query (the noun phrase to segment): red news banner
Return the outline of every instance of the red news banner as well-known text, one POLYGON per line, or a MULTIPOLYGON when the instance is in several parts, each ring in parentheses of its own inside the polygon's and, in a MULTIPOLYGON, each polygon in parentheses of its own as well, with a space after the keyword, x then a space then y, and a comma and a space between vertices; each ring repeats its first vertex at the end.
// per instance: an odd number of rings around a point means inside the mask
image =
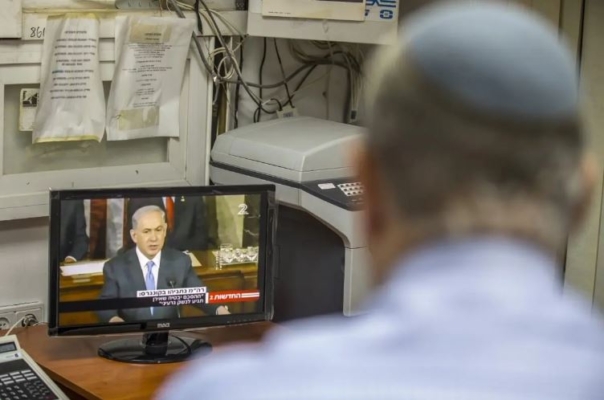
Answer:
POLYGON ((148 299, 150 303, 163 306, 174 306, 203 304, 220 304, 238 302, 254 302, 259 300, 260 294, 258 290, 236 290, 208 292, 206 287, 196 287, 192 288, 179 288, 152 290, 137 291, 137 298, 143 298, 148 299))
POLYGON ((216 304, 232 302, 251 302, 259 300, 260 294, 258 290, 239 290, 237 291, 226 291, 210 292, 208 302, 210 304, 216 304))

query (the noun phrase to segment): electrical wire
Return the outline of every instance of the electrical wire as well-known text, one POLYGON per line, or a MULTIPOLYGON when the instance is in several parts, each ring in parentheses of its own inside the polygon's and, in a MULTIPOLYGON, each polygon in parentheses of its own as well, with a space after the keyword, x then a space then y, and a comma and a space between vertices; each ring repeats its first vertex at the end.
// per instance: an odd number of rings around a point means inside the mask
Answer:
POLYGON ((282 60, 280 54, 276 37, 274 40, 273 38, 275 51, 278 62, 284 83, 284 85, 288 99, 286 106, 288 103, 293 107, 294 107, 292 101, 292 96, 289 90, 288 84, 285 80, 286 77, 282 60))
MULTIPOLYGON (((213 70, 208 61, 205 57, 201 44, 195 33, 194 32, 192 36, 196 47, 198 51, 203 64, 207 71, 209 73, 213 80, 215 80, 215 75, 213 70)), ((171 4, 175 10, 176 13, 179 18, 186 18, 183 12, 180 7, 176 4, 175 0, 168 0, 166 3, 167 8, 169 9, 169 5, 171 4)))
MULTIPOLYGON (((275 114, 274 112, 263 107, 268 103, 261 100, 251 89, 251 87, 262 88, 267 89, 279 87, 292 79, 311 65, 303 65, 291 74, 283 81, 273 84, 265 85, 255 84, 244 80, 239 66, 231 51, 229 50, 217 24, 213 14, 204 0, 199 0, 201 5, 204 7, 210 20, 210 24, 211 28, 216 35, 222 47, 226 50, 226 54, 234 68, 238 78, 238 80, 222 79, 222 82, 235 84, 240 83, 253 101, 263 112, 275 114)), ((210 74, 214 83, 221 80, 218 74, 210 67, 209 63, 204 57, 199 38, 193 34, 194 41, 200 55, 207 70, 210 74)), ((184 14, 175 0, 168 0, 176 11, 177 15, 181 18, 185 18, 184 14)), ((325 63, 325 61, 318 61, 318 63, 325 63)), ((270 99, 269 101, 274 101, 277 99, 270 99)))
POLYGON ((328 43, 328 48, 330 56, 331 65, 328 68, 328 73, 327 78, 325 84, 325 97, 326 115, 326 119, 329 120, 330 118, 330 96, 331 78, 331 74, 333 69, 334 57, 333 50, 331 44, 332 43, 328 43))
POLYGON ((9 336, 16 326, 22 322, 25 318, 26 317, 21 317, 20 319, 13 324, 4 336, 9 336))
MULTIPOLYGON (((308 70, 299 82, 295 88, 293 93, 291 95, 291 99, 292 99, 297 95, 304 89, 318 82, 326 77, 327 73, 327 72, 313 81, 309 83, 305 84, 306 81, 319 65, 313 65, 312 67, 308 69, 308 70)), ((286 99, 290 101, 290 98, 286 99)))
POLYGON ((201 35, 202 34, 203 36, 203 26, 201 21, 201 17, 199 9, 199 0, 195 0, 194 10, 195 10, 197 22, 198 29, 201 35))
MULTIPOLYGON (((264 68, 266 60, 267 54, 267 40, 266 36, 263 40, 263 48, 261 61, 258 73, 258 81, 260 86, 259 89, 259 98, 263 99, 263 88, 262 86, 263 82, 263 78, 264 68)), ((253 119, 254 123, 260 122, 261 119, 262 107, 259 106, 255 111, 253 119)))
MULTIPOLYGON (((282 81, 268 84, 261 81, 257 83, 245 81, 241 69, 242 59, 242 50, 238 61, 235 54, 243 45, 247 36, 241 32, 219 13, 210 9, 205 0, 197 0, 194 6, 175 0, 167 0, 168 9, 173 9, 180 18, 185 18, 182 8, 196 12, 198 18, 198 26, 203 17, 218 40, 221 47, 208 51, 207 58, 204 52, 199 38, 193 33, 194 43, 204 66, 215 85, 237 84, 236 103, 239 99, 239 93, 241 86, 256 105, 258 117, 262 113, 273 114, 277 111, 264 108, 274 102, 281 110, 284 103, 293 105, 293 98, 300 89, 301 85, 319 65, 337 66, 348 70, 348 98, 347 109, 353 108, 355 111, 358 107, 358 95, 362 72, 361 64, 358 60, 363 57, 359 47, 353 48, 341 45, 334 46, 330 43, 318 42, 311 42, 317 49, 328 50, 330 53, 317 56, 310 56, 290 40, 290 53, 303 64, 289 75, 285 77, 285 71, 280 62, 282 81), (251 88, 262 89, 274 89, 282 86, 286 88, 287 98, 283 103, 274 97, 264 102, 262 95, 258 96, 251 88), (223 24, 241 38, 236 48, 229 46, 223 36, 216 19, 220 19, 223 24), (304 71, 306 71, 297 89, 290 93, 288 83, 304 71), (220 61, 213 66, 210 60, 216 57, 221 57, 220 61), (198 9, 200 5, 204 10, 198 9)), ((345 119, 349 120, 353 112, 349 112, 345 119)), ((278 53, 278 44, 274 47, 278 53)), ((234 121, 238 126, 238 117, 234 121)), ((276 57, 280 60, 280 54, 276 57)))
MULTIPOLYGON (((209 26, 211 30, 215 33, 211 24, 211 20, 209 19, 205 10, 201 10, 197 11, 195 7, 189 4, 176 0, 177 5, 182 9, 185 9, 191 11, 195 11, 199 17, 204 19, 209 26)), ((237 36, 248 36, 242 32, 220 13, 214 10, 210 10, 213 15, 219 19, 220 19, 223 24, 231 30, 231 32, 237 34, 237 36)))
MULTIPOLYGON (((263 106, 262 99, 256 96, 251 89, 247 82, 243 79, 243 75, 237 63, 236 59, 232 53, 228 48, 221 32, 212 13, 207 4, 204 0, 199 0, 202 6, 203 6, 207 13, 217 37, 222 47, 226 49, 226 54, 229 59, 237 72, 238 80, 240 80, 242 85, 250 97, 256 102, 258 107, 260 107, 262 111, 266 111, 263 106)), ((173 1, 175 0, 168 0, 173 1)))
MULTIPOLYGON (((268 84, 259 84, 245 81, 239 76, 239 79, 241 79, 241 84, 256 88, 270 89, 277 88, 290 81, 303 71, 315 64, 332 64, 327 59, 318 59, 301 66, 291 74, 284 80, 279 82, 268 84)), ((176 13, 181 18, 185 18, 184 14, 178 5, 176 5, 174 0, 167 0, 171 2, 174 8, 178 7, 176 13)), ((224 40, 219 30, 214 31, 217 27, 217 26, 213 27, 213 30, 222 44, 224 40)), ((229 56, 234 65, 239 65, 232 56, 232 52, 225 48, 225 51, 229 56)), ((208 63, 208 72, 210 72, 213 79, 218 78, 208 63)), ((222 79, 226 83, 238 84, 238 81, 222 79)), ((347 67, 340 62, 336 62, 334 65, 343 67, 347 67)), ((200 0, 200 2, 204 7, 208 7, 204 0, 200 0)), ((209 15, 213 18, 214 14, 221 15, 218 13, 210 12, 209 15)), ((198 37, 194 36, 196 44, 199 42, 198 37)), ((339 51, 334 51, 334 55, 339 54, 339 51)), ((199 50, 201 46, 199 44, 198 49, 199 50)), ((238 74, 240 75, 240 70, 238 74)))
MULTIPOLYGON (((344 44, 327 42, 312 41, 310 42, 315 48, 327 53, 331 61, 338 59, 346 65, 348 69, 347 82, 348 80, 347 95, 347 100, 343 120, 349 123, 355 122, 357 117, 358 111, 360 88, 362 84, 362 70, 360 60, 365 59, 359 46, 352 47, 344 44)), ((299 41, 289 41, 289 49, 292 56, 300 62, 304 63, 311 62, 327 55, 311 55, 306 52, 299 41)), ((326 87, 324 93, 326 97, 326 112, 329 117, 330 114, 329 110, 330 100, 330 79, 331 75, 328 74, 326 81, 326 87)))
MULTIPOLYGON (((236 85, 235 93, 234 116, 233 114, 234 122, 234 129, 238 128, 239 124, 239 100, 241 84, 238 82, 236 85)), ((239 63, 241 68, 243 69, 244 55, 243 51, 243 47, 241 44, 239 47, 240 58, 239 63)))

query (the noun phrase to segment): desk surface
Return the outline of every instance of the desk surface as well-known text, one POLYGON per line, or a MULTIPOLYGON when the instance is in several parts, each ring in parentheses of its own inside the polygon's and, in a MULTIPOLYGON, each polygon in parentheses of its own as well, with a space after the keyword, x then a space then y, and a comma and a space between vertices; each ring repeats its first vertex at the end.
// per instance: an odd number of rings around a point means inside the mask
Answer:
MULTIPOLYGON (((167 378, 187 363, 153 365, 141 365, 116 362, 102 358, 97 355, 98 346, 102 343, 120 338, 121 336, 87 337, 47 337, 47 326, 38 326, 16 330, 20 344, 55 382, 85 399, 105 399, 118 400, 151 399, 156 391, 167 378)), ((271 323, 255 323, 229 327, 212 328, 181 334, 208 341, 214 345, 214 352, 234 343, 259 341, 266 332, 276 326, 271 323)))

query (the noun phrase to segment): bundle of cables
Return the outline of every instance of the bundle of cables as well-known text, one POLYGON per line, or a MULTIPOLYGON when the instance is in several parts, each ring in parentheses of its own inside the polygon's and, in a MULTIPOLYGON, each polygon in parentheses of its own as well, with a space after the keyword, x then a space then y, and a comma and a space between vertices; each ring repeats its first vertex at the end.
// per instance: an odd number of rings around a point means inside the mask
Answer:
POLYGON ((267 38, 264 39, 264 47, 258 82, 250 82, 244 79, 242 74, 243 50, 247 35, 240 31, 218 12, 210 9, 205 0, 196 0, 194 6, 178 0, 166 0, 168 9, 175 12, 181 18, 185 18, 183 10, 196 12, 199 31, 203 33, 202 18, 215 36, 218 43, 214 49, 207 48, 203 51, 203 42, 197 35, 193 34, 193 40, 202 62, 215 85, 223 87, 228 94, 227 85, 236 84, 235 103, 235 127, 238 122, 238 103, 240 87, 245 91, 257 107, 254 116, 254 122, 260 121, 261 113, 274 114, 288 104, 293 107, 293 98, 299 93, 307 79, 318 66, 328 66, 326 74, 306 86, 326 77, 328 86, 332 66, 348 70, 348 100, 343 121, 354 122, 356 118, 362 74, 362 65, 363 57, 360 49, 351 46, 321 42, 311 42, 314 50, 321 54, 310 55, 296 41, 289 41, 289 50, 293 57, 302 64, 287 76, 285 72, 277 43, 274 39, 274 46, 282 77, 281 81, 268 84, 262 82, 263 67, 266 60, 267 46, 267 38), (263 90, 281 88, 285 88, 286 99, 278 99, 274 97, 263 99, 263 90), (304 74, 294 90, 290 92, 288 83, 304 72, 304 74), (226 40, 216 20, 220 20, 232 35, 226 40), (239 51, 239 59, 235 54, 239 51), (252 88, 258 89, 257 94, 252 88))

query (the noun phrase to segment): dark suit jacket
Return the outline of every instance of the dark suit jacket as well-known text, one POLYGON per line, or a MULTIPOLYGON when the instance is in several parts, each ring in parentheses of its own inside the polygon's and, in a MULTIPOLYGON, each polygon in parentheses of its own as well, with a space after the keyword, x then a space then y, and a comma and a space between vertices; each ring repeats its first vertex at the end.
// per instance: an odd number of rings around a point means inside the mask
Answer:
MULTIPOLYGON (((212 231, 217 229, 217 224, 211 222, 204 198, 197 196, 183 198, 177 196, 174 201, 174 228, 168 235, 166 239, 166 246, 183 251, 187 250, 191 251, 212 249, 217 247, 216 242, 217 233, 212 231)), ((160 196, 155 198, 135 198, 129 199, 127 209, 127 222, 128 230, 132 228, 132 217, 136 210, 145 206, 154 205, 159 207, 165 211, 164 201, 160 196)), ((134 247, 131 237, 127 235, 127 249, 134 247)))
POLYGON ((64 260, 67 256, 71 256, 77 260, 81 260, 86 256, 88 249, 89 239, 86 232, 86 224, 83 200, 70 200, 61 202, 60 241, 60 259, 64 260))
MULTIPOLYGON (((145 279, 135 249, 131 249, 106 262, 103 269, 104 285, 99 299, 130 298, 136 298, 137 290, 146 290, 145 279)), ((157 289, 196 287, 205 286, 193 270, 190 257, 179 251, 164 247, 161 254, 160 265, 157 282, 157 289)), ((113 316, 119 316, 127 322, 142 321, 154 319, 173 319, 178 318, 178 307, 174 306, 164 307, 154 307, 154 314, 152 315, 149 307, 130 309, 110 310, 97 312, 102 322, 108 322, 113 316)), ((209 315, 215 315, 218 307, 213 305, 200 305, 199 308, 209 315)))

